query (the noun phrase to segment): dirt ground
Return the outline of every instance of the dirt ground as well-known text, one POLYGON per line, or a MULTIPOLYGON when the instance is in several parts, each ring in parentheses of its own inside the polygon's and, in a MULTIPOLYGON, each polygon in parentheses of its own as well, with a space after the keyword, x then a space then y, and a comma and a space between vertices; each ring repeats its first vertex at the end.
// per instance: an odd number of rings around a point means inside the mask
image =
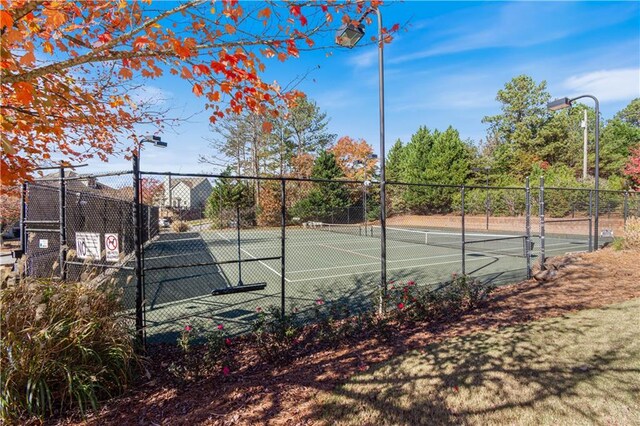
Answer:
MULTIPOLYGON (((471 232, 516 232, 525 233, 525 216, 509 217, 490 217, 488 230, 486 226, 486 216, 465 215, 465 228, 471 232)), ((391 227, 395 226, 402 227, 424 227, 436 229, 441 228, 459 230, 461 226, 461 217, 449 215, 397 215, 388 219, 387 223, 391 227)), ((577 216, 573 218, 563 218, 567 219, 582 219, 582 221, 549 222, 545 226, 546 234, 575 235, 588 235, 588 218, 583 216, 577 216)), ((615 236, 623 236, 624 222, 623 217, 610 217, 601 215, 599 225, 600 230, 611 230, 615 236)), ((539 234, 539 220, 538 216, 531 216, 531 234, 539 234)), ((557 218, 547 217, 547 220, 557 220, 557 218)))
MULTIPOLYGON (((177 384, 166 371, 166 365, 177 351, 167 347, 156 347, 150 355, 153 359, 149 378, 123 396, 106 403, 100 411, 87 419, 87 423, 93 425, 111 424, 126 425, 213 425, 248 424, 299 425, 320 424, 316 404, 317 394, 324 392, 330 392, 352 375, 373 368, 379 363, 410 350, 454 336, 470 334, 478 331, 562 315, 574 311, 602 306, 640 297, 640 252, 605 249, 595 253, 568 255, 550 260, 559 267, 557 279, 542 284, 532 280, 501 288, 495 291, 486 306, 445 323, 402 325, 390 337, 383 340, 373 337, 366 337, 329 348, 319 348, 283 365, 269 365, 259 360, 248 347, 239 347, 246 361, 244 366, 225 377, 221 375, 185 385, 177 384)), ((71 419, 63 419, 58 424, 77 424, 71 419)))

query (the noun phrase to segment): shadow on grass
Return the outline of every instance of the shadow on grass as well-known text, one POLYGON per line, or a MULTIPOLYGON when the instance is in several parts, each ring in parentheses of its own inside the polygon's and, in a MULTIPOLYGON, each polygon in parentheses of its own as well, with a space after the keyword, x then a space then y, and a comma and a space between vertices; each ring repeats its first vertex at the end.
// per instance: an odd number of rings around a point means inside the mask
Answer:
POLYGON ((386 363, 371 373, 357 376, 320 401, 314 408, 313 418, 332 424, 395 424, 402 425, 431 424, 560 424, 573 423, 604 424, 611 420, 614 424, 632 424, 638 421, 640 364, 640 333, 634 325, 640 302, 634 301, 602 309, 581 312, 577 315, 510 327, 492 332, 483 332, 456 338, 427 346, 386 363))

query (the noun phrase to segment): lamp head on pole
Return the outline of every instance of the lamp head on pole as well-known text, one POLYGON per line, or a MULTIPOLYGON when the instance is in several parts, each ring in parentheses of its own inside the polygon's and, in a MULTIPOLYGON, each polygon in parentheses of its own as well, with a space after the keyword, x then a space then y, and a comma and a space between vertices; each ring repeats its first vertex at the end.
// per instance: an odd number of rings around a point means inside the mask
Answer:
POLYGON ((153 135, 151 136, 146 136, 139 142, 144 143, 152 143, 154 146, 162 148, 166 148, 168 146, 167 142, 163 141, 162 140, 160 136, 153 135))
POLYGON ((547 109, 553 111, 555 111, 563 109, 571 106, 571 102, 569 98, 565 97, 564 97, 552 101, 547 103, 547 109))
POLYGON ((348 23, 343 25, 337 30, 335 40, 338 45, 349 48, 352 48, 361 40, 365 33, 364 30, 364 26, 359 22, 357 26, 352 23, 348 23))

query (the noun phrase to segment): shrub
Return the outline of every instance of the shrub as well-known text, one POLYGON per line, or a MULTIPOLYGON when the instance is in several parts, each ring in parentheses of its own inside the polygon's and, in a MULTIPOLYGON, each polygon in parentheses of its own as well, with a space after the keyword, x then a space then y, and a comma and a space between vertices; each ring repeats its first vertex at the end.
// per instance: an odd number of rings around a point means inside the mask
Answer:
POLYGON ((173 375, 182 380, 198 379, 204 375, 219 371, 226 375, 230 372, 232 361, 231 350, 232 340, 227 334, 223 324, 197 325, 188 324, 182 330, 178 338, 177 342, 182 352, 182 358, 171 363, 169 370, 173 375), (200 341, 205 343, 197 346, 193 343, 200 341))
POLYGON ((614 250, 619 251, 624 249, 625 247, 625 242, 624 238, 620 237, 615 237, 611 243, 611 246, 614 250))
POLYGON ((640 218, 636 217, 630 217, 626 222, 624 229, 624 237, 625 247, 631 249, 640 249, 640 218))
POLYGON ((134 344, 127 325, 119 314, 121 310, 118 292, 112 284, 105 282, 77 283, 64 283, 47 280, 26 279, 5 287, 0 292, 2 335, 0 342, 0 381, 2 388, 0 399, 0 414, 2 419, 8 422, 35 415, 42 418, 58 410, 77 408, 84 414, 88 408, 96 408, 100 399, 110 397, 124 390, 131 379, 134 367, 139 363, 134 351, 134 344))
POLYGON ((171 224, 172 231, 180 233, 182 232, 186 232, 189 230, 189 226, 186 222, 179 220, 175 221, 171 224))
POLYGON ((257 317, 252 326, 252 335, 256 343, 256 348, 259 356, 265 360, 270 361, 276 360, 284 355, 293 345, 301 331, 302 326, 295 321, 294 313, 283 314, 279 308, 271 306, 266 311, 260 308, 257 309, 257 317))
POLYGON ((351 303, 345 302, 334 302, 327 305, 322 299, 318 299, 313 309, 314 337, 324 343, 340 343, 346 338, 360 334, 371 328, 375 320, 375 311, 368 308, 364 308, 353 310, 351 303))
POLYGON ((468 276, 453 274, 451 281, 445 283, 436 289, 425 287, 418 287, 412 280, 405 284, 395 284, 390 286, 387 298, 387 302, 390 308, 394 309, 389 313, 399 321, 410 320, 429 320, 443 318, 476 308, 483 303, 495 287, 483 284, 478 280, 468 276))

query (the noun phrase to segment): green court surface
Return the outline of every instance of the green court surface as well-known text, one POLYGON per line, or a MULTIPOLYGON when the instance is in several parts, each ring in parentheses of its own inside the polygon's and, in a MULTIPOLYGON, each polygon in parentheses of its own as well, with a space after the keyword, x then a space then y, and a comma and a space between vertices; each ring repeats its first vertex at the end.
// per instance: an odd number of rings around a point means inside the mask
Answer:
MULTIPOLYGON (((257 291, 211 296, 213 290, 236 286, 238 282, 238 264, 211 265, 211 263, 238 260, 235 230, 203 230, 184 233, 163 232, 146 246, 144 252, 144 270, 147 335, 151 341, 174 340, 185 324, 224 324, 229 333, 240 333, 248 330, 258 308, 281 305, 281 260, 277 259, 242 263, 242 280, 244 284, 266 283, 266 288, 257 291)), ((285 298, 287 311, 295 309, 303 315, 318 303, 338 302, 350 305, 352 311, 372 303, 380 281, 380 238, 371 227, 368 232, 354 231, 350 234, 336 233, 314 228, 288 227, 286 231, 285 298)), ((387 246, 387 280, 398 283, 413 281, 418 285, 436 286, 460 271, 462 258, 459 235, 451 235, 452 240, 442 245, 433 245, 409 238, 404 242, 400 232, 394 235, 388 231, 387 246)), ((526 261, 522 238, 466 245, 466 273, 497 285, 513 282, 526 277, 526 261)), ((243 260, 281 256, 280 228, 241 230, 240 256, 243 260)), ((588 249, 586 238, 580 236, 563 237, 547 236, 546 241, 547 256, 588 249)), ((135 299, 135 282, 131 279, 125 287, 124 299, 126 308, 133 311, 135 299)), ((536 261, 539 245, 539 238, 532 238, 535 243, 532 262, 536 261)), ((470 233, 470 240, 484 238, 470 233)), ((488 239, 502 236, 490 234, 488 239)))

